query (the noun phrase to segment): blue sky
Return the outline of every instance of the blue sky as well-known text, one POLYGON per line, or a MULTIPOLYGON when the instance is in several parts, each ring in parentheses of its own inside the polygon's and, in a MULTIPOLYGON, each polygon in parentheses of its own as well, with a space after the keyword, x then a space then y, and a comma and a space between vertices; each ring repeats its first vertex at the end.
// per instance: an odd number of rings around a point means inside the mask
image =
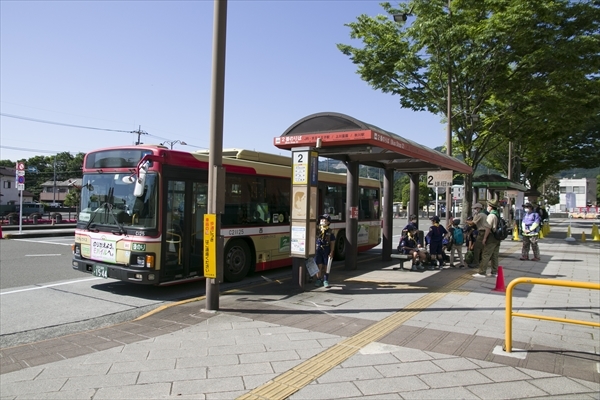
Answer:
MULTIPOLYGON (((174 146, 191 151, 209 147, 211 76, 214 2, 205 1, 0 1, 0 106, 3 114, 89 127, 129 131, 141 129, 151 135, 142 137, 143 143, 158 143, 165 140, 182 140, 192 146, 174 146)), ((348 24, 361 14, 374 15, 385 13, 377 1, 228 1, 227 44, 223 148, 243 148, 282 154, 288 153, 273 146, 273 140, 299 119, 318 112, 338 112, 346 114, 432 148, 444 144, 446 127, 438 116, 401 109, 398 98, 374 90, 356 74, 356 66, 335 47, 337 43, 361 45, 350 40, 348 24)), ((0 159, 15 160, 66 151, 73 154, 107 146, 132 144, 138 139, 135 134, 66 127, 1 116, 0 121, 0 159)))

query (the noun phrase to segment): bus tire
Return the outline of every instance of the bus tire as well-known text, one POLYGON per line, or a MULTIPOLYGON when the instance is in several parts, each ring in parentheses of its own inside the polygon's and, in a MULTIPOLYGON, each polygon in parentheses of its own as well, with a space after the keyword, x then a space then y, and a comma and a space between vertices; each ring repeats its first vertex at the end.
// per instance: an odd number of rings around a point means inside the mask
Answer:
POLYGON ((228 242, 225 249, 224 266, 224 280, 228 282, 238 282, 245 278, 250 270, 252 262, 251 256, 252 252, 248 244, 243 240, 239 239, 235 239, 228 242))
POLYGON ((344 230, 340 230, 337 235, 335 239, 335 245, 334 243, 335 248, 334 259, 337 260, 344 260, 345 258, 346 244, 345 232, 344 230))

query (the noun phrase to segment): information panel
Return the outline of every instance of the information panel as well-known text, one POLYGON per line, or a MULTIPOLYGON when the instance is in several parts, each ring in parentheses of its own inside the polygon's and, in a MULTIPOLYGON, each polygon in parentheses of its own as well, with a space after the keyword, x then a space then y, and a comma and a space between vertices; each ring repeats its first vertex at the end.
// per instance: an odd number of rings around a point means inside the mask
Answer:
POLYGON ((203 256, 204 262, 204 276, 207 278, 217 278, 216 257, 216 214, 204 214, 204 252, 203 256))
POLYGON ((308 148, 299 148, 292 151, 292 182, 291 221, 291 235, 290 252, 293 257, 307 258, 315 253, 317 208, 318 160, 318 153, 308 148))

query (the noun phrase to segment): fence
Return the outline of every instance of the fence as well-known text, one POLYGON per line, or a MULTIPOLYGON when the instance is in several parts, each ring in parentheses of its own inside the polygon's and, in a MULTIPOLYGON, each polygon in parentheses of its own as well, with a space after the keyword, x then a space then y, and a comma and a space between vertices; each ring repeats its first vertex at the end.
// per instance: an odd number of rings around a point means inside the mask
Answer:
POLYGON ((594 283, 558 280, 534 278, 517 278, 510 282, 506 289, 506 312, 505 316, 506 320, 505 344, 503 350, 509 353, 512 352, 512 317, 517 317, 530 318, 558 322, 590 326, 600 328, 600 323, 594 322, 568 319, 555 317, 551 317, 522 313, 516 313, 512 312, 512 291, 515 286, 519 284, 539 284, 544 285, 569 287, 594 290, 600 290, 600 283, 594 283))

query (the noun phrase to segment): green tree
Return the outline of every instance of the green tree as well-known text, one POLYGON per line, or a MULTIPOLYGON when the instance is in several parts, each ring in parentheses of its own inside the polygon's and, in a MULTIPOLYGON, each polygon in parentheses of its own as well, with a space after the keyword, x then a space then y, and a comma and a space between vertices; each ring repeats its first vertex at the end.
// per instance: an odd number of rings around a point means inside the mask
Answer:
MULTIPOLYGON (((427 185, 425 182, 419 182, 419 193, 418 200, 419 202, 418 207, 420 210, 423 206, 428 205, 430 196, 433 192, 427 185)), ((406 207, 410 198, 410 184, 405 184, 402 189, 402 204, 406 207)))
MULTIPOLYGON (((349 25, 351 38, 361 40, 363 48, 338 43, 338 48, 356 64, 358 74, 375 89, 400 96, 401 107, 419 111, 427 111, 446 117, 447 98, 446 93, 449 81, 452 89, 452 116, 453 152, 475 169, 495 148, 513 137, 523 137, 526 129, 544 122, 553 134, 572 135, 598 108, 593 96, 598 90, 598 9, 591 0, 574 2, 563 0, 530 1, 526 0, 453 0, 449 11, 446 0, 414 0, 394 8, 388 3, 381 3, 387 14, 374 17, 362 15, 349 25), (407 26, 400 26, 390 19, 390 15, 410 12, 414 17, 407 26), (568 112, 581 105, 580 116, 571 121, 567 117, 568 112), (552 111, 558 109, 561 103, 568 110, 555 116, 552 111), (561 55, 560 62, 556 61, 556 53, 561 55)), ((472 175, 466 175, 464 212, 470 213, 472 193, 472 175)), ((543 129, 537 128, 532 137, 543 129)))
POLYGON ((404 204, 403 200, 404 196, 403 188, 408 184, 409 186, 410 180, 409 176, 405 174, 401 174, 394 182, 394 192, 393 199, 394 197, 394 202, 401 202, 404 204))
MULTIPOLYGON (((42 184, 49 181, 53 181, 56 173, 56 181, 62 181, 73 178, 81 178, 83 161, 85 153, 79 153, 73 156, 68 152, 64 152, 51 156, 42 156, 38 155, 25 160, 26 159, 16 160, 24 162, 27 167, 34 167, 38 172, 26 172, 25 188, 32 193, 34 197, 39 199, 39 195, 42 190, 42 184)), ((14 168, 16 162, 9 160, 0 160, 0 165, 14 168)))
POLYGON ((560 190, 559 179, 553 176, 548 178, 542 187, 542 195, 543 203, 550 205, 560 204, 560 190))

